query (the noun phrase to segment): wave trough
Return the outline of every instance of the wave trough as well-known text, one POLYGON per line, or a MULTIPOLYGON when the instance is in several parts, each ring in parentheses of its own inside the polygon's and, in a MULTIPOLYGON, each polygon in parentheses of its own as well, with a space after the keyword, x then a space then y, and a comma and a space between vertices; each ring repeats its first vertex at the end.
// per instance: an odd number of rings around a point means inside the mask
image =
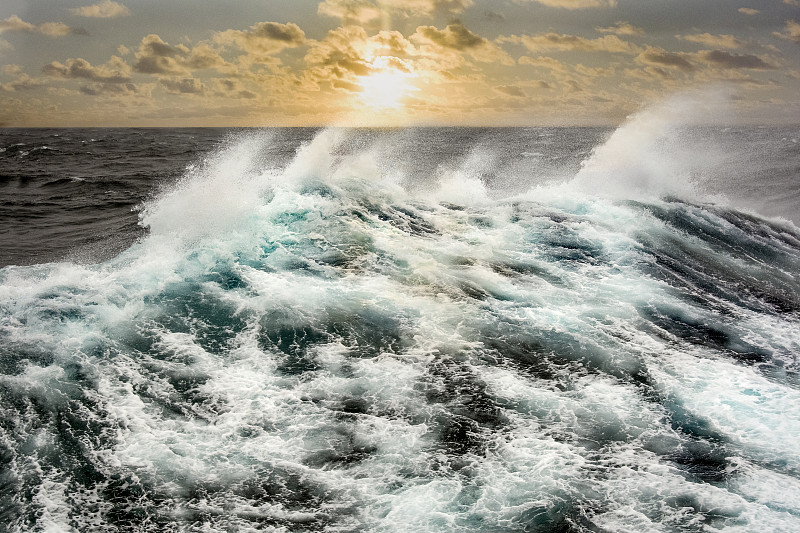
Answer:
MULTIPOLYGON (((620 178, 619 159, 608 165, 616 140, 597 150, 575 180, 565 184, 551 174, 518 184, 518 166, 492 175, 497 163, 493 151, 477 145, 460 163, 441 165, 421 179, 387 155, 403 131, 366 141, 351 131, 322 130, 283 165, 265 156, 276 141, 270 132, 240 135, 188 170, 182 180, 143 205, 139 217, 150 233, 121 254, 100 264, 53 263, 0 269, 0 459, 0 515, 14 530, 211 531, 736 531, 800 529, 800 431, 800 323, 800 231, 786 219, 766 219, 668 187, 653 197, 621 184, 612 196, 599 195, 587 183, 620 178)), ((626 171, 642 176, 643 167, 624 163, 626 171)))

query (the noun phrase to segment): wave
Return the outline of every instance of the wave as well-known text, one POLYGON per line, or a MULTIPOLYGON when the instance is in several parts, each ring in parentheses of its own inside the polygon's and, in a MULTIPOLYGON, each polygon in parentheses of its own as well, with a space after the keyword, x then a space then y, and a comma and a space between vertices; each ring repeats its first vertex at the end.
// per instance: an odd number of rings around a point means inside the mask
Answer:
MULTIPOLYGON (((797 377, 800 342, 800 231, 788 220, 762 218, 668 186, 653 196, 654 174, 637 184, 650 151, 637 142, 635 164, 614 157, 629 140, 630 123, 609 138, 570 183, 532 171, 517 184, 496 171, 497 155, 484 145, 444 164, 420 163, 428 175, 407 174, 403 140, 409 131, 389 132, 364 143, 364 135, 341 129, 321 130, 285 166, 272 160, 275 140, 271 133, 241 134, 186 172, 184 179, 141 206, 140 219, 150 234, 109 261, 96 265, 57 263, 0 269, 0 456, 3 462, 1 511, 12 527, 157 531, 173 527, 193 529, 441 531, 748 530, 792 530, 800 527, 800 506, 790 497, 800 486, 800 382, 797 377), (622 180, 609 195, 597 194, 599 176, 622 180)), ((672 177, 676 167, 656 166, 672 177)))

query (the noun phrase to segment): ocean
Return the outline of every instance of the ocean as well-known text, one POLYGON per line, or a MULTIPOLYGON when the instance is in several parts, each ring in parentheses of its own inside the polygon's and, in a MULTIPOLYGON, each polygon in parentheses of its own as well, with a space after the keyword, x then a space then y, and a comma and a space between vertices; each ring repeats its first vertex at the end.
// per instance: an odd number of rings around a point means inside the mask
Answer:
POLYGON ((176 531, 485 532, 800 531, 800 127, 681 126, 643 113, 619 128, 529 128, 3 129, 0 138, 0 529, 11 531, 176 531))

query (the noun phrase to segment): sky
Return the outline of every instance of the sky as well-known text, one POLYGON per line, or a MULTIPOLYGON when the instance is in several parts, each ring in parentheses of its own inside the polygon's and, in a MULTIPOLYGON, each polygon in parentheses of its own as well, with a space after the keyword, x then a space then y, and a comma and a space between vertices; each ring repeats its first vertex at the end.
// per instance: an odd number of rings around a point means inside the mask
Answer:
POLYGON ((0 127, 50 126, 382 126, 439 125, 526 126, 549 125, 615 125, 644 106, 681 91, 714 90, 730 109, 719 122, 766 124, 800 124, 800 0, 207 0, 4 0, 0 6, 0 127))

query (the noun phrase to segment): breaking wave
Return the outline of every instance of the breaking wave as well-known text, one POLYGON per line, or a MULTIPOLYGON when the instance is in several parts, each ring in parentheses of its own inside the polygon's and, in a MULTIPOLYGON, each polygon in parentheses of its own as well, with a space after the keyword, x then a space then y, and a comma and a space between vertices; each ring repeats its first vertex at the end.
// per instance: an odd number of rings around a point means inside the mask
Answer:
POLYGON ((512 179, 487 178, 496 160, 486 147, 476 148, 457 165, 439 165, 428 176, 409 175, 391 155, 409 132, 390 132, 369 144, 351 130, 322 130, 283 166, 265 156, 274 140, 269 131, 240 135, 188 171, 181 181, 142 206, 141 221, 150 233, 117 257, 97 265, 58 263, 0 269, 0 516, 14 530, 199 531, 703 531, 800 530, 800 395, 800 233, 792 223, 737 210, 696 195, 697 175, 673 188, 682 169, 653 158, 654 142, 670 136, 660 125, 654 138, 630 136, 639 117, 611 136, 566 185, 551 175, 512 179))

